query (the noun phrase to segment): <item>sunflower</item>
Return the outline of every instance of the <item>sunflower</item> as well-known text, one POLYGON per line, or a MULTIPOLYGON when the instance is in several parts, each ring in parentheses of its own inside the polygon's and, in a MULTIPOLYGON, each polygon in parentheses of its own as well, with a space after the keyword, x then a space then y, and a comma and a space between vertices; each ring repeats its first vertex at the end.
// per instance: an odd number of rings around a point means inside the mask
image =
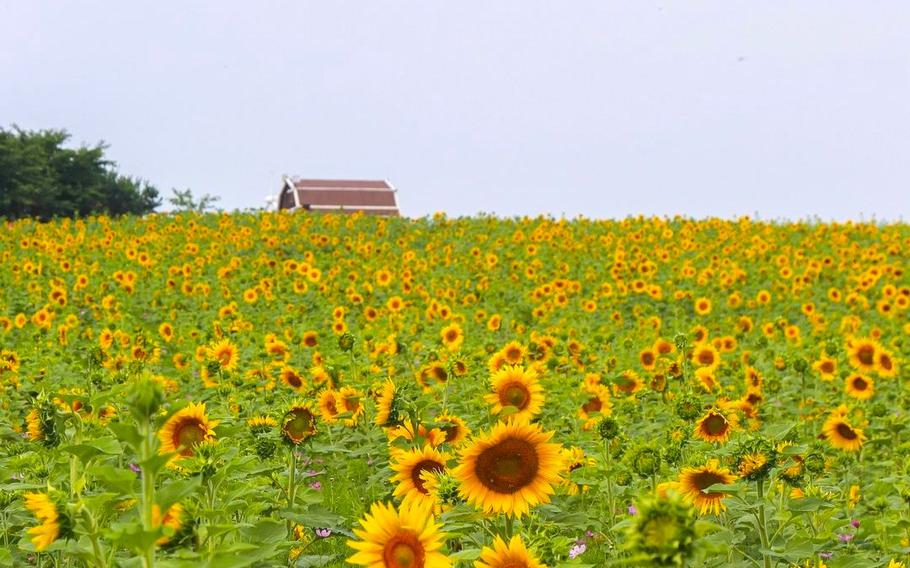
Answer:
POLYGON ((44 435, 41 418, 37 408, 32 408, 26 417, 27 429, 28 438, 33 441, 39 441, 44 439, 44 435))
POLYGON ((711 313, 712 309, 712 305, 710 301, 706 298, 701 297, 696 300, 694 306, 695 312, 699 315, 707 315, 711 313))
POLYGON ((612 415, 612 406, 610 396, 610 391, 606 386, 596 383, 590 382, 586 382, 582 389, 588 397, 584 403, 579 407, 578 414, 581 419, 585 421, 583 428, 589 430, 600 417, 612 415))
POLYGON ((218 362, 223 370, 231 371, 237 367, 239 360, 239 352, 237 346, 232 343, 229 339, 224 339, 219 342, 209 347, 207 351, 208 357, 218 362))
POLYGON ((527 354, 527 349, 520 343, 516 341, 512 341, 505 346, 500 352, 508 364, 513 365, 517 365, 521 363, 523 359, 527 354))
POLYGON ((845 386, 846 394, 854 398, 861 400, 867 400, 873 396, 874 392, 874 382, 870 377, 856 373, 848 376, 845 380, 845 386))
POLYGON ((813 363, 812 368, 819 373, 821 379, 825 381, 830 381, 834 379, 837 369, 836 361, 832 358, 823 356, 817 361, 813 363))
POLYGON ((375 568, 449 568, 452 564, 451 560, 439 550, 444 546, 444 535, 440 530, 440 526, 431 515, 429 507, 415 503, 403 504, 396 509, 394 506, 376 502, 360 521, 361 527, 352 529, 359 540, 350 540, 346 543, 357 552, 347 559, 348 563, 375 568))
POLYGON ((443 328, 440 334, 443 343, 449 351, 458 351, 464 340, 464 334, 461 328, 458 324, 453 323, 443 328))
POLYGON ((342 413, 351 415, 344 420, 346 426, 355 426, 364 412, 364 406, 362 402, 363 394, 355 388, 349 387, 343 387, 337 392, 336 402, 340 404, 342 413))
POLYGON ((397 405, 395 384, 388 378, 381 388, 376 402, 377 406, 377 413, 375 419, 375 424, 379 426, 386 427, 399 424, 401 419, 397 405))
POLYGON ((544 400, 543 389, 538 380, 536 372, 519 366, 506 366, 491 377, 493 393, 485 395, 486 402, 492 405, 491 413, 498 414, 508 407, 515 410, 507 415, 517 420, 529 420, 540 412, 544 400))
POLYGON ((683 468, 677 486, 681 494, 704 514, 709 513, 718 514, 726 508, 722 501, 727 494, 721 491, 705 489, 716 484, 729 484, 737 479, 728 469, 720 468, 718 460, 710 460, 706 465, 696 468, 683 468))
POLYGON ((484 547, 481 552, 480 559, 474 562, 474 568, 548 568, 542 563, 528 550, 519 535, 514 535, 508 544, 500 537, 496 535, 492 547, 484 547))
POLYGON ((170 539, 182 526, 182 520, 183 508, 178 502, 169 507, 162 517, 160 506, 157 504, 153 504, 152 517, 152 527, 158 527, 163 526, 170 529, 170 535, 165 535, 157 540, 156 544, 161 545, 166 544, 170 539))
POLYGON ((713 409, 707 412, 699 421, 696 426, 694 433, 696 437, 709 442, 726 442, 734 426, 733 421, 717 410, 713 409))
POLYGON ((341 412, 338 407, 337 393, 330 389, 329 389, 322 392, 319 399, 319 408, 321 416, 326 423, 332 423, 336 422, 338 416, 341 412))
POLYGON ((37 551, 43 551, 55 541, 60 536, 61 528, 61 518, 56 505, 47 493, 29 492, 24 495, 26 509, 30 511, 41 524, 28 529, 27 533, 31 536, 31 540, 37 551))
POLYGON ((218 421, 210 421, 205 414, 205 403, 192 403, 177 412, 170 417, 158 433, 160 444, 159 453, 163 454, 175 452, 182 457, 192 456, 194 452, 193 448, 201 442, 213 439, 215 435, 213 428, 218 425, 218 421))
POLYGON ((875 357, 875 372, 881 377, 891 378, 897 375, 897 366, 891 354, 883 348, 880 348, 875 357))
POLYGON ((856 369, 862 372, 869 372, 875 370, 876 366, 876 357, 880 350, 880 346, 878 342, 869 338, 861 338, 852 340, 848 344, 848 352, 850 364, 856 369))
POLYGON ((285 365, 281 370, 279 374, 281 381, 286 385, 297 392, 301 392, 307 386, 304 379, 299 372, 292 367, 285 365))
POLYGON ((439 423, 439 429, 445 433, 445 443, 455 447, 460 446, 466 439, 470 432, 466 422, 459 417, 448 414, 442 414, 435 417, 435 422, 439 423))
POLYGON ((520 516, 528 512, 531 506, 548 501, 554 490, 552 484, 558 481, 562 467, 561 446, 549 442, 554 433, 542 431, 539 425, 510 421, 498 423, 490 432, 475 437, 461 453, 461 462, 452 473, 460 482, 459 493, 468 501, 488 513, 503 512, 512 515, 520 516))
POLYGON ((692 361, 701 368, 716 369, 720 362, 720 355, 717 349, 710 343, 701 343, 695 347, 692 353, 692 361))
POLYGON ((396 453, 390 466, 396 473, 391 480, 397 484, 393 495, 401 499, 403 504, 414 500, 434 504, 434 500, 425 486, 425 474, 445 471, 449 459, 448 455, 427 445, 420 449, 413 449, 396 453))
POLYGON ((695 377, 698 381, 698 383, 705 391, 710 393, 722 387, 721 386, 716 376, 714 369, 710 367, 703 367, 695 370, 695 377))
POLYGON ((834 448, 840 449, 846 451, 856 451, 860 449, 866 438, 862 430, 853 427, 846 419, 847 409, 844 405, 833 411, 822 427, 822 432, 825 437, 834 448))
POLYGON ((281 422, 281 428, 282 434, 286 440, 295 445, 297 445, 315 435, 316 431, 316 415, 310 406, 305 403, 293 403, 285 414, 281 422))

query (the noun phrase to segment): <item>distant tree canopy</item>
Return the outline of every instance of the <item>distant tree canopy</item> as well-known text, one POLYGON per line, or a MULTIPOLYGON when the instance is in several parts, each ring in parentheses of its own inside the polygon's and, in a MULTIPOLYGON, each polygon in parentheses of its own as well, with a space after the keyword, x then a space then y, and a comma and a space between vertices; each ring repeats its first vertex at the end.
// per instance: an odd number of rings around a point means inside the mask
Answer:
POLYGON ((30 217, 46 220, 55 217, 83 216, 104 213, 109 215, 144 214, 151 212, 161 204, 156 188, 140 179, 121 175, 115 171, 113 162, 103 156, 107 146, 101 143, 93 147, 64 148, 63 144, 69 139, 69 134, 62 130, 24 131, 16 127, 10 130, 0 128, 0 216, 12 219, 30 217))

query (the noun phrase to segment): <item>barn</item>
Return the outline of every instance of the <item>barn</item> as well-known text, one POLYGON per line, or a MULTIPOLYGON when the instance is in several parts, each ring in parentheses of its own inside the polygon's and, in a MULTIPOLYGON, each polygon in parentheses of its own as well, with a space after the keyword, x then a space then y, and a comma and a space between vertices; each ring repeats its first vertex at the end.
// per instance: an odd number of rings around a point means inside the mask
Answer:
POLYGON ((399 216, 399 211, 396 198, 396 189, 386 180, 360 180, 298 179, 285 176, 277 201, 278 209, 287 210, 302 210, 318 212, 329 212, 350 213, 361 212, 374 215, 399 216))

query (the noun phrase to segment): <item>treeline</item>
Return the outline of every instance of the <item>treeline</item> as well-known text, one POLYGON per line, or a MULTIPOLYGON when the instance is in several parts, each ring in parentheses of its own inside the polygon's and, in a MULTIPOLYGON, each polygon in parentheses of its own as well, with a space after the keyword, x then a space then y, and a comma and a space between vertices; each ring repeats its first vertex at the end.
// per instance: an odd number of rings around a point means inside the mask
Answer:
POLYGON ((107 145, 100 143, 92 147, 69 148, 63 147, 70 137, 66 131, 60 130, 27 131, 14 127, 8 130, 0 127, 0 217, 11 219, 30 217, 46 220, 56 217, 85 216, 95 214, 121 215, 126 214, 145 214, 154 211, 161 203, 157 189, 143 180, 118 173, 113 162, 104 156, 107 145))

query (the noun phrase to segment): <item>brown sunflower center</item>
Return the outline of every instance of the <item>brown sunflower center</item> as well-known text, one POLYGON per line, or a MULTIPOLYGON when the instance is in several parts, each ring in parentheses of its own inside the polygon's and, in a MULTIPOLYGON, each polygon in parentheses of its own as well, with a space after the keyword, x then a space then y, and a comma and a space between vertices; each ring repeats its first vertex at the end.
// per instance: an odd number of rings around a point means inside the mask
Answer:
POLYGON ((450 330, 446 332, 446 338, 445 336, 446 341, 450 343, 455 341, 458 337, 458 332, 455 330, 450 330))
POLYGON ((875 350, 872 345, 861 345, 857 351, 857 359, 864 365, 871 366, 874 362, 874 358, 875 350))
POLYGON ((711 471, 702 471, 695 474, 692 479, 692 484, 703 496, 724 496, 723 492, 715 491, 705 491, 705 489, 715 484, 719 484, 726 483, 726 479, 718 473, 711 471))
POLYGON ((445 434, 445 442, 450 443, 459 438, 460 430, 460 426, 453 422, 447 424, 440 427, 445 434))
POLYGON ((850 426, 843 422, 839 422, 836 427, 836 431, 839 436, 844 439, 850 441, 854 440, 858 438, 856 431, 850 426))
POLYGON ((603 406, 603 404, 599 397, 595 397, 590 398, 582 407, 582 410, 587 413, 596 412, 600 412, 603 406))
POLYGON ((824 361, 820 366, 821 371, 826 374, 832 374, 834 371, 834 366, 833 362, 829 361, 824 361))
POLYGON ((883 370, 888 371, 892 370, 893 366, 893 362, 890 356, 886 354, 882 354, 879 358, 879 365, 883 370))
POLYGON ((417 490, 424 494, 428 494, 429 493, 425 486, 425 482, 421 476, 423 472, 427 472, 436 473, 444 470, 444 465, 434 460, 422 460, 415 465, 411 470, 411 479, 417 490))
POLYGON ((702 423, 702 428, 708 435, 715 436, 724 434, 727 430, 727 421, 722 415, 711 413, 702 423))
POLYGON ((414 533, 409 531, 396 533, 386 544, 383 550, 383 554, 384 566, 391 568, 422 568, 425 563, 425 551, 418 538, 414 533))
POLYGON ((535 447, 529 441, 513 438, 508 438, 486 449, 478 456, 476 464, 476 473, 481 483, 494 492, 505 494, 515 493, 530 484, 537 475, 539 467, 539 458, 535 447))
POLYGON ((356 396, 350 396, 343 399, 343 402, 346 410, 350 412, 354 412, 359 409, 360 405, 360 398, 356 396))
POLYGON ((641 354, 641 361, 643 365, 648 366, 652 365, 655 360, 654 354, 650 352, 645 352, 641 354))
POLYGON ((230 364, 232 357, 232 353, 230 350, 224 349, 217 354, 217 358, 219 362, 222 366, 227 366, 230 364))
POLYGON ((300 378, 297 374, 293 373, 288 373, 286 376, 287 383, 294 388, 299 388, 302 386, 302 382, 300 378))
POLYGON ((193 418, 180 424, 175 428, 173 436, 173 445, 180 449, 181 455, 188 456, 192 455, 192 448, 205 439, 206 430, 202 424, 193 418))
POLYGON ((501 390, 501 401, 507 406, 512 406, 522 411, 529 403, 531 397, 525 385, 517 382, 509 383, 504 389, 501 390))
POLYGON ((868 389, 868 382, 862 377, 857 376, 853 380, 853 388, 860 391, 868 389))
POLYGON ((710 365, 714 363, 714 355, 712 351, 707 349, 705 349, 698 352, 698 362, 702 365, 706 366, 710 365))

